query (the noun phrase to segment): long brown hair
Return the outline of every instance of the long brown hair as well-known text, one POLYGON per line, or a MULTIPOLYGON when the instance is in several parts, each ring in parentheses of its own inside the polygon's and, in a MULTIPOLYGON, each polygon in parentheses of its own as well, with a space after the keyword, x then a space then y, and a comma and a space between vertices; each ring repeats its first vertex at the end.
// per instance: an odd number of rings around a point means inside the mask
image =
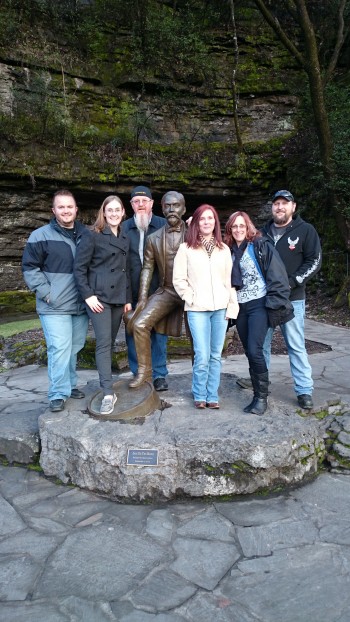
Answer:
MULTIPOLYGON (((97 214, 96 220, 91 227, 92 230, 98 233, 101 233, 107 225, 105 217, 105 209, 108 204, 115 200, 119 203, 124 212, 122 217, 122 221, 125 217, 125 209, 123 204, 120 198, 116 195, 110 195, 104 200, 97 214)), ((118 226, 118 233, 120 229, 120 225, 118 226)))
POLYGON ((232 233, 232 227, 239 216, 241 216, 244 220, 247 228, 246 231, 246 239, 250 242, 261 236, 261 233, 257 230, 255 226, 246 212, 242 211, 237 211, 230 216, 227 222, 225 228, 224 237, 224 241, 231 249, 234 239, 232 233))
POLYGON ((189 248, 199 248, 201 245, 199 225, 199 221, 204 211, 209 209, 213 214, 215 221, 215 225, 213 233, 213 238, 214 236, 216 246, 223 249, 223 245, 219 218, 216 209, 212 206, 208 204, 203 204, 196 209, 194 213, 190 224, 185 236, 185 240, 189 248))

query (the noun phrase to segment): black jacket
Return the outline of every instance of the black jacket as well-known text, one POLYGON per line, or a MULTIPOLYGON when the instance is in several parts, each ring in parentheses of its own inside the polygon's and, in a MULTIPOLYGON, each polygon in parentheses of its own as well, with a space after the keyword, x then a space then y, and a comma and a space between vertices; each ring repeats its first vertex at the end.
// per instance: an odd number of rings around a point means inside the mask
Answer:
POLYGON ((266 296, 266 307, 276 309, 286 305, 289 301, 290 289, 287 274, 284 265, 269 239, 265 237, 261 237, 256 239, 253 243, 254 253, 266 284, 267 293, 266 296))
POLYGON ((288 321, 294 317, 293 307, 290 300, 290 289, 287 272, 279 255, 268 238, 264 237, 256 239, 253 243, 254 253, 265 281, 267 290, 266 297, 266 306, 269 317, 269 323, 273 328, 288 321))
MULTIPOLYGON (((279 254, 285 266, 288 275, 290 288, 290 300, 301 300, 305 298, 305 289, 306 283, 321 269, 321 246, 318 234, 312 225, 303 221, 299 215, 295 215, 285 232, 275 245, 275 247, 279 254)), ((273 237, 271 233, 271 227, 273 220, 271 219, 261 231, 274 243, 273 237)))
POLYGON ((100 233, 95 232, 87 229, 78 243, 74 263, 74 275, 78 291, 84 300, 95 294, 101 302, 120 305, 131 303, 131 293, 129 259, 129 244, 127 236, 122 233, 117 237, 111 231, 108 226, 100 233))
MULTIPOLYGON (((142 265, 139 254, 139 246, 140 234, 135 222, 134 216, 122 223, 122 232, 127 235, 129 242, 130 266, 130 272, 132 295, 132 303, 134 308, 138 300, 141 269, 142 271, 142 265)), ((152 214, 152 217, 144 237, 144 248, 148 236, 164 226, 167 222, 165 218, 152 214)), ((159 276, 158 269, 155 267, 148 294, 149 296, 155 292, 159 285, 159 276)))

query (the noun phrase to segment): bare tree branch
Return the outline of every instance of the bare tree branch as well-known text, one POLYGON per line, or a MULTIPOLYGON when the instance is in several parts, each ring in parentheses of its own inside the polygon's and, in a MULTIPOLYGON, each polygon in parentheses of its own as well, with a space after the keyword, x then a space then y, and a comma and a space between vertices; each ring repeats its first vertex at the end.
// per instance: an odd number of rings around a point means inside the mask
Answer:
POLYGON ((324 76, 324 84, 327 84, 331 77, 336 67, 339 58, 340 52, 344 43, 346 35, 345 29, 344 18, 344 14, 347 3, 347 0, 341 0, 339 5, 338 12, 338 25, 336 41, 332 56, 324 76))
POLYGON ((325 179, 330 180, 332 172, 332 157, 333 149, 331 133, 324 95, 324 88, 315 31, 308 12, 305 0, 295 0, 295 4, 298 12, 298 19, 303 36, 305 47, 305 70, 308 76, 311 99, 315 121, 315 126, 319 141, 321 156, 325 179))
POLYGON ((239 54, 237 34, 235 18, 235 7, 234 0, 229 0, 230 11, 232 30, 232 35, 234 56, 231 80, 231 86, 233 109, 233 115, 236 135, 237 141, 238 149, 241 153, 243 150, 243 145, 238 118, 238 95, 236 85, 236 76, 238 65, 239 58, 239 54))
POLYGON ((293 43, 285 33, 286 32, 282 29, 278 20, 269 10, 263 0, 254 0, 256 5, 264 17, 266 21, 271 27, 274 31, 282 43, 295 59, 302 68, 306 69, 305 65, 305 61, 302 55, 293 43))

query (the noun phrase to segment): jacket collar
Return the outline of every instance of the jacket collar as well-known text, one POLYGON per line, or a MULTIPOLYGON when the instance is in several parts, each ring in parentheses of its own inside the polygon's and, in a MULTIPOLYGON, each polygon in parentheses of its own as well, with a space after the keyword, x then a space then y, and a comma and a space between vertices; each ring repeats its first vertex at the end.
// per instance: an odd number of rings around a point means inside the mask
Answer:
MULTIPOLYGON (((57 222, 56 218, 54 216, 50 221, 50 225, 55 229, 60 232, 67 237, 67 238, 72 239, 72 238, 69 233, 66 233, 64 227, 61 227, 57 222)), ((86 228, 86 226, 81 223, 82 222, 76 220, 73 228, 75 232, 76 236, 76 239, 80 238, 82 234, 86 228)))
POLYGON ((112 232, 109 226, 107 226, 100 232, 104 235, 109 236, 109 243, 113 246, 119 247, 124 249, 125 245, 126 237, 126 235, 120 231, 118 236, 115 236, 112 232))

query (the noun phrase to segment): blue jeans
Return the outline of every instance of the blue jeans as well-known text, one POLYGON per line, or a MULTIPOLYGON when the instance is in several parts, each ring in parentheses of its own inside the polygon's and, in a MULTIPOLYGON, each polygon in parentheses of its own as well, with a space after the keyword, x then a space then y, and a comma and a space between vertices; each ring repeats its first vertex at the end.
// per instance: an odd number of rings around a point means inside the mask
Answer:
POLYGON ((194 401, 214 402, 218 402, 218 391, 220 383, 221 361, 221 356, 227 328, 226 309, 222 309, 214 311, 187 311, 188 322, 193 340, 194 356, 192 383, 192 390, 194 401))
MULTIPOLYGON (((151 333, 151 347, 152 369, 152 374, 153 380, 160 377, 164 378, 168 375, 168 371, 166 363, 167 359, 167 342, 168 338, 167 335, 160 334, 152 330, 151 333)), ((134 338, 126 332, 126 339, 128 354, 128 361, 131 372, 135 375, 137 374, 138 368, 137 356, 135 347, 134 338)))
MULTIPOLYGON (((294 381, 294 388, 296 395, 300 395, 305 394, 312 395, 313 389, 312 370, 308 358, 305 345, 304 327, 305 309, 305 300, 292 301, 295 317, 287 323, 282 325, 281 329, 287 348, 289 357, 291 373, 294 381)), ((264 356, 268 368, 270 363, 271 349, 271 344, 273 333, 273 329, 269 327, 264 344, 264 356)))
POLYGON ((77 357, 77 353, 84 347, 88 326, 88 318, 87 314, 75 315, 53 314, 52 315, 40 314, 39 316, 43 329, 47 347, 49 386, 48 397, 50 401, 56 399, 62 399, 66 400, 70 396, 72 389, 76 387, 77 381, 76 367, 77 357))
POLYGON ((112 358, 113 348, 120 325, 123 312, 123 305, 116 305, 103 302, 104 310, 99 313, 94 313, 87 305, 87 311, 93 326, 96 340, 95 359, 99 376, 100 386, 102 388, 104 396, 113 394, 112 363, 112 358))

